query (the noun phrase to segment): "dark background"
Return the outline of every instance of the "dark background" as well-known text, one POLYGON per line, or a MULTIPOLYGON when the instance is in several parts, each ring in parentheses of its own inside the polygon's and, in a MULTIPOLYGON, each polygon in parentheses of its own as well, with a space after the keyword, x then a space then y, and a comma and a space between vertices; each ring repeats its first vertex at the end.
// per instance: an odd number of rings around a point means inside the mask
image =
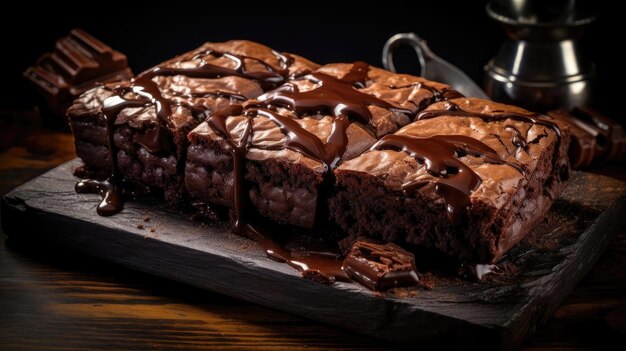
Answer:
MULTIPOLYGON (((481 84, 484 77, 483 66, 497 51, 505 37, 498 25, 489 20, 484 10, 485 1, 416 1, 412 3, 400 1, 367 2, 340 5, 338 0, 334 3, 318 2, 281 3, 264 1, 252 6, 237 1, 207 2, 203 6, 181 2, 179 8, 173 2, 166 5, 152 4, 148 6, 94 2, 89 4, 90 11, 79 11, 79 7, 64 9, 58 5, 46 7, 17 4, 21 9, 6 14, 16 25, 9 22, 6 16, 2 23, 2 68, 9 74, 3 78, 0 110, 31 107, 35 98, 21 74, 41 54, 52 49, 56 39, 67 34, 71 28, 81 27, 114 48, 126 54, 133 70, 137 73, 175 55, 192 49, 207 41, 219 41, 242 38, 261 42, 278 50, 296 53, 320 63, 362 60, 381 67, 381 50, 386 40, 395 33, 413 31, 425 38, 436 53, 459 67, 481 84)), ((587 53, 596 63, 599 82, 596 107, 616 119, 626 122, 621 110, 613 102, 623 100, 621 89, 610 86, 622 86, 624 75, 621 63, 623 59, 617 52, 624 41, 620 34, 624 18, 617 10, 600 2, 593 2, 599 18, 588 30, 583 38, 587 53)), ((405 58, 397 64, 402 72, 419 73, 414 54, 408 49, 398 54, 405 58)))

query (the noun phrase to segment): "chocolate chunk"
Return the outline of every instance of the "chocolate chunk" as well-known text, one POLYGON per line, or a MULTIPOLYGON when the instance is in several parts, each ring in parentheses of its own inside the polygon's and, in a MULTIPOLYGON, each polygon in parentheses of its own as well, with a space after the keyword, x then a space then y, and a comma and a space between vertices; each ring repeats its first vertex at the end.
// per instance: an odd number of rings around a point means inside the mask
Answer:
POLYGON ((572 113, 575 118, 591 127, 592 133, 596 138, 596 158, 608 161, 612 161, 622 159, 626 156, 626 134, 623 128, 617 121, 613 120, 593 109, 588 107, 578 107, 573 109, 572 113))
POLYGON ((415 259, 413 254, 392 243, 388 243, 383 245, 365 242, 355 242, 350 252, 344 260, 343 269, 351 279, 357 281, 372 290, 380 291, 396 287, 416 286, 418 282, 418 277, 415 268, 415 259))
POLYGON ((548 112, 548 115, 554 118, 566 123, 570 126, 571 134, 571 142, 569 152, 571 167, 577 169, 585 167, 591 164, 598 153, 596 143, 596 133, 591 132, 592 128, 585 123, 576 119, 571 113, 564 109, 560 109, 548 112))
POLYGON ((564 122, 570 126, 572 133, 572 142, 569 152, 570 161, 573 168, 583 168, 589 166, 594 160, 613 161, 626 158, 626 134, 623 128, 619 123, 588 107, 577 107, 570 111, 562 109, 548 112, 548 115, 564 122))

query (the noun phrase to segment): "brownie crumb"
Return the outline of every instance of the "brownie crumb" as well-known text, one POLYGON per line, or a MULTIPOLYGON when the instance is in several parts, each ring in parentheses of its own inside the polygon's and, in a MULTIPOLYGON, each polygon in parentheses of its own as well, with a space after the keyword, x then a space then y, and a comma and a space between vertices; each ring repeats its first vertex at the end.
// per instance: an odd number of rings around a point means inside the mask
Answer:
POLYGON ((436 285, 435 283, 436 279, 433 275, 432 273, 428 272, 427 273, 419 275, 420 279, 419 280, 418 287, 422 288, 426 290, 433 290, 436 285))

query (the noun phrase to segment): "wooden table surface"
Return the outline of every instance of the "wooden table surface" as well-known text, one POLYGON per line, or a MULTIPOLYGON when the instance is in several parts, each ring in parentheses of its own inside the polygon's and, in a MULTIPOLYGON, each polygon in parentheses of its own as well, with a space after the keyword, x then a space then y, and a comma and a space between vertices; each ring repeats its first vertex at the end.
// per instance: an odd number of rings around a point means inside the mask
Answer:
MULTIPOLYGON (((4 245, 0 245, 0 350, 79 350, 120 349, 125 350, 192 349, 233 350, 243 349, 274 350, 388 350, 399 347, 323 324, 169 281, 75 254, 29 244, 16 243, 0 234, 4 245)), ((614 240, 600 261, 567 298, 551 320, 526 339, 523 348, 527 350, 626 348, 626 227, 614 240)), ((71 136, 67 133, 25 128, 4 128, 0 127, 0 196, 20 184, 75 156, 71 136)), ((598 172, 626 180, 626 166, 605 167, 598 172)))

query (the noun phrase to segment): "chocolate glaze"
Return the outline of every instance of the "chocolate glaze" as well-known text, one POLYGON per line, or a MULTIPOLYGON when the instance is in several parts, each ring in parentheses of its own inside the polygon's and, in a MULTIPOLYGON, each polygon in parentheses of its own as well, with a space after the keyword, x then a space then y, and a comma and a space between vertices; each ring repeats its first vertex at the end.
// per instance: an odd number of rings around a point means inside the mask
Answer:
POLYGON ((287 107, 299 115, 310 113, 328 112, 334 117, 345 116, 366 125, 370 123, 372 116, 367 107, 371 105, 406 113, 413 114, 409 111, 400 109, 372 95, 366 94, 354 89, 354 86, 364 86, 367 78, 367 64, 358 61, 344 77, 349 80, 338 79, 320 72, 312 73, 304 78, 319 85, 316 89, 304 92, 299 92, 297 86, 290 84, 265 94, 258 98, 265 104, 271 106, 287 107))
POLYGON ((512 132, 514 135, 512 139, 512 143, 515 147, 526 150, 528 146, 528 143, 525 136, 522 136, 520 131, 516 128, 513 126, 509 125, 505 127, 505 130, 512 132))
MULTIPOLYGON (((434 182, 436 186, 435 191, 438 195, 442 196, 445 201, 448 214, 453 221, 458 221, 462 213, 470 204, 470 195, 482 182, 481 178, 469 167, 457 158, 468 155, 483 158, 485 162, 496 164, 506 164, 524 174, 524 169, 517 164, 502 160, 493 149, 481 142, 473 138, 460 135, 433 136, 426 138, 419 138, 403 135, 386 135, 372 146, 369 150, 380 150, 389 149, 404 152, 417 159, 419 163, 424 164, 426 171, 437 178, 434 182)), ((407 182, 402 187, 404 191, 412 191, 432 182, 430 181, 420 181, 407 182)))
POLYGON ((120 212, 123 208, 125 190, 123 178, 119 173, 114 142, 114 136, 113 129, 116 117, 122 109, 130 107, 141 107, 146 105, 146 102, 141 100, 126 100, 118 96, 112 96, 104 101, 103 112, 106 124, 108 151, 111 163, 111 173, 109 177, 104 180, 88 179, 84 179, 76 184, 75 189, 78 193, 91 193, 98 194, 103 198, 97 209, 97 214, 104 216, 109 216, 120 212))

